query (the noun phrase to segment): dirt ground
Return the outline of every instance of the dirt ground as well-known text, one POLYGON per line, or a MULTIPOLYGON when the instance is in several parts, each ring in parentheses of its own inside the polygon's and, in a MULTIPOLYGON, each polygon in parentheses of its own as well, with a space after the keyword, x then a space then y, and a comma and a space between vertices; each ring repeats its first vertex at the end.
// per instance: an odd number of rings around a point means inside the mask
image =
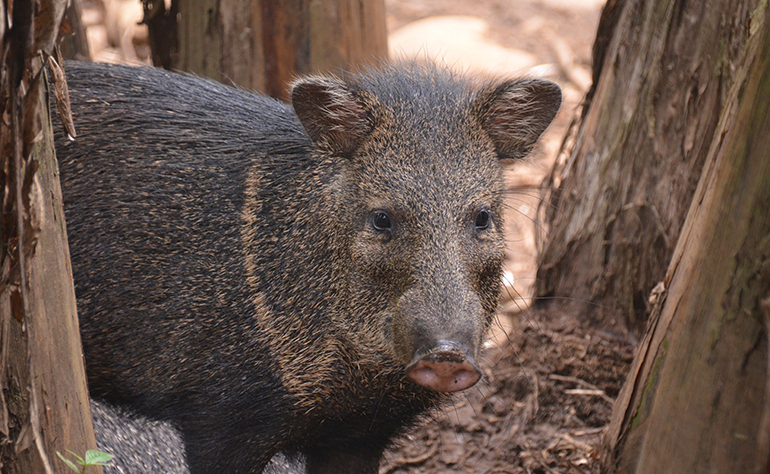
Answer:
MULTIPOLYGON (((590 53, 603 1, 597 0, 386 0, 391 55, 427 54, 474 75, 487 76, 526 74, 547 77, 562 84, 565 104, 531 159, 508 168, 509 186, 507 226, 508 249, 505 266, 506 292, 499 317, 481 360, 485 375, 480 384, 460 395, 416 429, 398 447, 387 454, 379 472, 386 474, 463 472, 485 474, 522 473, 598 473, 602 437, 634 352, 631 344, 583 326, 556 302, 530 307, 531 287, 535 277, 538 240, 548 233, 536 221, 542 181, 557 159, 561 142, 590 82, 590 53)), ((86 0, 84 16, 94 59, 116 62, 144 61, 147 57, 146 34, 136 23, 141 17, 136 0, 86 0)))
POLYGON ((518 315, 508 344, 488 348, 482 363, 485 373, 483 381, 462 395, 409 436, 400 447, 387 455, 380 473, 453 473, 457 472, 495 474, 595 473, 599 472, 598 455, 602 437, 611 414, 613 402, 619 392, 627 368, 633 357, 633 349, 628 343, 603 337, 588 329, 581 328, 569 316, 535 312, 528 316, 518 315))

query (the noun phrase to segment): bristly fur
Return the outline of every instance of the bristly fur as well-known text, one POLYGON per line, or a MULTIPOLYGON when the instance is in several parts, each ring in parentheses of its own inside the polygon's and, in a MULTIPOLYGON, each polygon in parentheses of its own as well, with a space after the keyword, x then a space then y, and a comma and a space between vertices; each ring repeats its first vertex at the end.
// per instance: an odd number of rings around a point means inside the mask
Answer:
POLYGON ((437 340, 455 340, 474 357, 497 307, 503 254, 502 207, 504 185, 500 158, 515 158, 527 152, 559 108, 558 87, 545 81, 510 81, 481 87, 448 71, 426 63, 383 65, 380 69, 343 80, 321 76, 298 80, 293 87, 293 109, 277 101, 198 78, 149 69, 66 63, 79 139, 71 144, 60 135, 57 144, 90 394, 148 417, 172 422, 183 434, 191 473, 260 472, 275 452, 300 453, 307 459, 309 472, 376 472, 382 449, 444 397, 406 379, 405 365, 437 340), (373 213, 386 212, 393 226, 385 232, 371 223, 373 213), (490 218, 485 226, 474 225, 480 211, 490 218))

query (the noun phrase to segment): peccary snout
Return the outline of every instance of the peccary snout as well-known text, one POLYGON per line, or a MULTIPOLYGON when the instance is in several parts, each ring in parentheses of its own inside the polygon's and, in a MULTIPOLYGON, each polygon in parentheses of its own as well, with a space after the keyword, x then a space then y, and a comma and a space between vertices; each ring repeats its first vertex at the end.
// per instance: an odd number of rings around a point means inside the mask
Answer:
POLYGON ((412 363, 407 366, 407 376, 418 385, 442 392, 450 392, 462 390, 473 386, 480 378, 481 372, 472 355, 462 345, 449 341, 440 341, 435 348, 423 354, 417 354, 412 363))
POLYGON ((490 311, 485 311, 477 294, 473 292, 465 277, 469 273, 456 258, 446 255, 446 260, 431 271, 417 271, 419 284, 404 293, 400 299, 393 322, 394 349, 405 363, 405 374, 413 383, 438 392, 452 392, 466 389, 476 384, 482 375, 476 360, 484 333, 490 319, 490 311))

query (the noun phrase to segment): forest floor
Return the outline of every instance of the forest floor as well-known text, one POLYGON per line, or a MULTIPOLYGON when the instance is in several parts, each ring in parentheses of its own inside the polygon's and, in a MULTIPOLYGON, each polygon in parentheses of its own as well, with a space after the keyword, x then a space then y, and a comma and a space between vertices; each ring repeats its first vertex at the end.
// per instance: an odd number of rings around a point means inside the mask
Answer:
MULTIPOLYGON (((590 84, 590 55, 603 0, 386 0, 390 50, 393 57, 416 55, 432 57, 472 75, 498 77, 527 74, 550 78, 560 83, 564 92, 564 106, 531 158, 508 169, 509 188, 507 221, 506 296, 481 361, 485 376, 478 385, 460 395, 416 429, 393 450, 387 453, 380 474, 430 473, 527 474, 599 473, 602 438, 634 353, 631 343, 582 325, 559 301, 533 306, 529 304, 536 272, 537 247, 547 232, 539 223, 543 181, 561 156, 560 146, 590 84)), ((97 60, 115 62, 146 61, 148 51, 137 0, 84 0, 84 14, 92 55, 97 60)))
POLYGON ((630 344, 581 327, 574 318, 538 310, 515 318, 509 343, 488 348, 482 363, 485 375, 479 384, 458 397, 416 430, 396 449, 387 455, 380 474, 420 473, 537 474, 598 473, 602 438, 610 418, 613 402, 618 394, 633 356, 633 349, 630 344))

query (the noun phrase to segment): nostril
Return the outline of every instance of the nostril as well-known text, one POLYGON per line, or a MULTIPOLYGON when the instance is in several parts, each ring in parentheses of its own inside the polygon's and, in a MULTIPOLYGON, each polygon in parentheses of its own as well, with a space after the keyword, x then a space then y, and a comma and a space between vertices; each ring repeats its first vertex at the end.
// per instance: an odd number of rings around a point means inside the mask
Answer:
POLYGON ((480 378, 480 374, 473 367, 460 365, 447 362, 439 363, 421 362, 408 372, 408 377, 417 384, 430 389, 441 392, 450 392, 462 390, 470 387, 476 383, 480 378))
POLYGON ((419 385, 440 392, 450 392, 462 390, 473 386, 480 378, 481 374, 472 357, 464 350, 454 345, 444 344, 415 359, 407 368, 407 377, 419 385))

